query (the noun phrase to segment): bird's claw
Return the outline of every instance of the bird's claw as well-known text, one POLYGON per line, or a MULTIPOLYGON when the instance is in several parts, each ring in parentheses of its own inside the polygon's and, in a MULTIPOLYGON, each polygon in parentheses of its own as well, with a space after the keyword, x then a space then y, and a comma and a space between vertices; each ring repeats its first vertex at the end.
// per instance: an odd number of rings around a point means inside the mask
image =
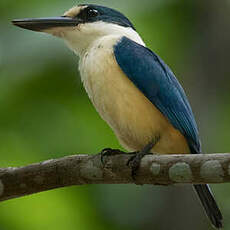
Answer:
POLYGON ((139 152, 136 152, 135 155, 134 155, 128 160, 127 165, 128 166, 131 168, 131 175, 134 181, 136 180, 137 172, 140 166, 142 158, 146 155, 153 154, 148 152, 151 150, 147 149, 145 149, 139 152))
POLYGON ((105 157, 110 156, 122 154, 123 154, 125 153, 117 149, 106 148, 102 150, 100 154, 101 156, 101 163, 104 165, 105 164, 104 159, 105 157))
POLYGON ((130 157, 130 158, 127 163, 127 167, 128 165, 131 169, 131 175, 134 181, 136 180, 137 172, 140 166, 140 165, 142 158, 147 154, 145 154, 142 152, 137 152, 134 156, 130 157))
POLYGON ((104 157, 112 155, 111 151, 112 153, 112 149, 110 148, 106 148, 104 149, 100 152, 101 160, 101 162, 104 166, 104 157))
POLYGON ((149 143, 149 144, 144 147, 142 151, 136 152, 134 156, 133 156, 128 160, 127 164, 131 169, 132 170, 131 175, 134 181, 135 181, 137 174, 138 169, 139 169, 142 158, 146 155, 151 154, 150 152, 154 145, 155 145, 156 141, 156 140, 149 143))

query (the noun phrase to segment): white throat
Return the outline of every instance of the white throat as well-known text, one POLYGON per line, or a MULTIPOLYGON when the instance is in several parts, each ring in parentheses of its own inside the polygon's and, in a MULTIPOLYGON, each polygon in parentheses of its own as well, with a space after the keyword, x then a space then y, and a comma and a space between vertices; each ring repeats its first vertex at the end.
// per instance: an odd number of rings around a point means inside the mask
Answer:
POLYGON ((74 51, 77 55, 81 57, 93 46, 96 41, 97 44, 99 39, 100 40, 104 38, 109 36, 113 40, 118 40, 122 37, 125 36, 134 41, 144 46, 145 46, 144 42, 143 41, 136 31, 131 28, 121 26, 114 24, 107 23, 100 21, 98 22, 82 24, 74 28, 70 28, 63 32, 62 36, 66 42, 69 48, 74 51))

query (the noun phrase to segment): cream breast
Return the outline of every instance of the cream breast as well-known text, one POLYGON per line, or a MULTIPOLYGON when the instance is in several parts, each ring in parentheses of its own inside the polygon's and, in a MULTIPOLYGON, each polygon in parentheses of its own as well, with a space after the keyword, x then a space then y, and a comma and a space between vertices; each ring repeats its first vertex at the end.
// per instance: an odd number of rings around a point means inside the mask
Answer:
POLYGON ((113 51, 113 46, 121 38, 116 36, 110 37, 109 36, 95 42, 80 60, 80 67, 79 65, 82 80, 89 97, 100 115, 110 126, 114 131, 120 142, 127 150, 140 150, 146 145, 160 136, 160 140, 153 149, 153 151, 158 151, 159 153, 183 151, 189 152, 186 141, 179 131, 175 130, 165 117, 161 113, 125 75, 117 64, 113 51), (181 139, 181 144, 175 148, 175 141, 179 141, 176 139, 181 139))

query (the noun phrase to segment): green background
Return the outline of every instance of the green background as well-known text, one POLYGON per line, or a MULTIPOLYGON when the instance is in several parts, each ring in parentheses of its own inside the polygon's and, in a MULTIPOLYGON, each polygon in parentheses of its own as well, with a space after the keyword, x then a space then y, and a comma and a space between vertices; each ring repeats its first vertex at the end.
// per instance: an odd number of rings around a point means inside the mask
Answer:
MULTIPOLYGON (((19 166, 76 153, 97 153, 105 147, 120 148, 119 144, 109 127, 100 118, 91 104, 81 84, 75 55, 67 49, 61 40, 44 34, 23 30, 11 25, 10 19, 28 17, 58 16, 80 1, 42 0, 37 1, 21 0, 0 0, 0 167, 19 166)), ((173 70, 185 89, 192 106, 199 128, 204 152, 230 152, 229 134, 230 124, 230 0, 204 0, 131 0, 101 1, 97 0, 93 2, 115 8, 126 14, 134 24, 148 46, 162 57, 173 70)), ((91 185, 60 189, 0 203, 0 230, 39 230, 43 229, 58 230, 85 230, 94 229, 129 230, 148 229, 161 230, 168 229, 187 230, 212 229, 197 199, 190 186, 175 186, 167 187, 124 185, 91 185)), ((225 229, 230 229, 230 184, 212 185, 214 193, 223 213, 225 229)))

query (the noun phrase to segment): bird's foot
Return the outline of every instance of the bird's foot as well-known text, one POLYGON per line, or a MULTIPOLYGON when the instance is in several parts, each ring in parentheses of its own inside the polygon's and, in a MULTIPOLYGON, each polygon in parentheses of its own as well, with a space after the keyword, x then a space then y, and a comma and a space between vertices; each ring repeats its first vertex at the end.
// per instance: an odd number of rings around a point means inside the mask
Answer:
POLYGON ((104 159, 105 157, 110 156, 118 155, 122 154, 126 154, 126 153, 118 149, 117 149, 106 148, 102 150, 100 154, 101 156, 101 163, 104 165, 105 164, 104 159))
POLYGON ((138 152, 128 160, 127 164, 131 169, 131 175, 134 181, 136 180, 137 172, 140 166, 141 161, 144 156, 149 154, 150 153, 146 153, 142 151, 138 152))
POLYGON ((137 172, 140 166, 141 161, 144 156, 146 155, 153 154, 149 151, 153 148, 154 144, 152 143, 151 143, 147 145, 143 150, 138 152, 128 160, 127 164, 131 169, 131 175, 134 181, 136 180, 137 172))

